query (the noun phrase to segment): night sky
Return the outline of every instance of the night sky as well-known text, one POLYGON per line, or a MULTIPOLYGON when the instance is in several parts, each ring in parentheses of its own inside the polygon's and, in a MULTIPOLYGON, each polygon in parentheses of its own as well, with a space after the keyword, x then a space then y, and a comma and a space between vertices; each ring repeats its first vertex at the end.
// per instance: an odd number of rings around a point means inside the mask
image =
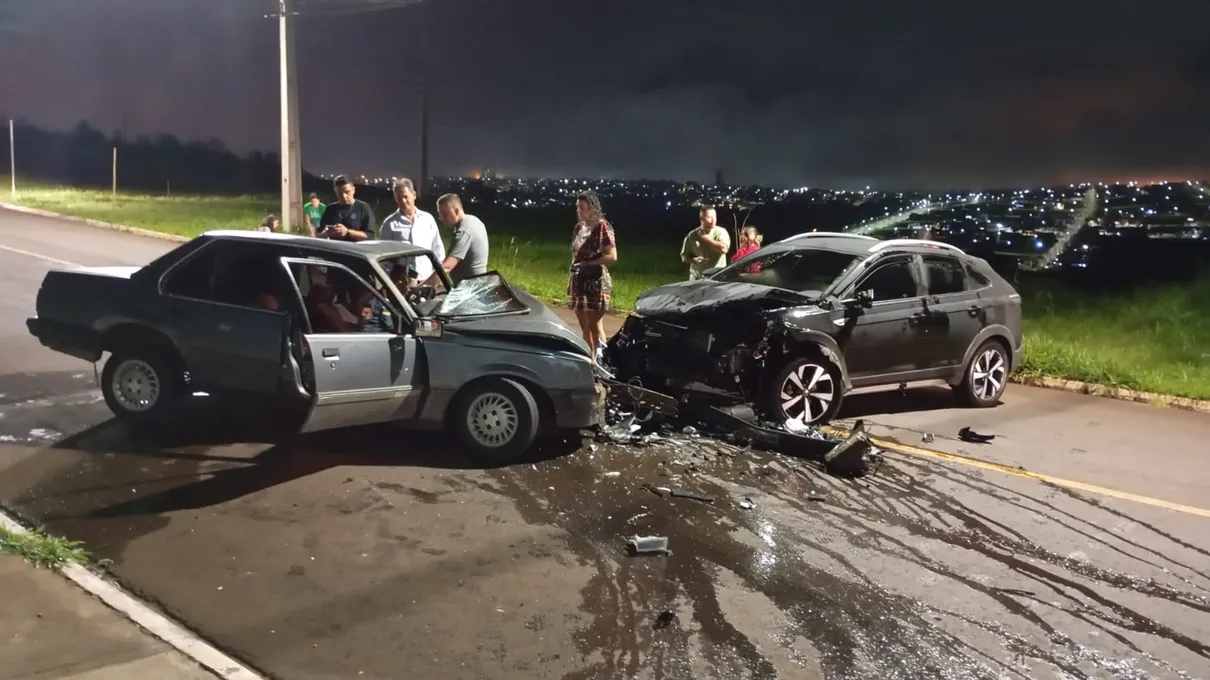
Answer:
MULTIPOLYGON (((718 167, 732 183, 798 186, 925 188, 1024 185, 1081 180, 1210 177, 1210 3, 1206 0, 1080 0, 819 2, 800 0, 426 0, 408 8, 364 15, 300 18, 298 28, 303 164, 312 172, 399 174, 418 168, 418 86, 426 74, 432 81, 432 174, 463 174, 488 167, 507 175, 694 179, 711 182, 718 167)), ((46 128, 67 128, 84 118, 109 132, 126 124, 131 134, 170 132, 184 138, 219 138, 235 151, 278 148, 277 28, 263 0, 0 0, 0 115, 22 117, 46 128)))

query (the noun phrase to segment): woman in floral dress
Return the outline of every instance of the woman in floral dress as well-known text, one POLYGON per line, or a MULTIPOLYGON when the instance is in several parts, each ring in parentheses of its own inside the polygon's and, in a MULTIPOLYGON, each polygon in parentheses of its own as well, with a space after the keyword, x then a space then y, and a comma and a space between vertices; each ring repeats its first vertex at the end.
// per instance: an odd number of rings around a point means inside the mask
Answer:
POLYGON ((605 337, 602 321, 605 314, 609 311, 612 288, 612 281, 606 266, 617 262, 617 252, 614 229, 604 217, 599 197, 591 190, 580 194, 577 200, 577 210, 578 222, 573 233, 572 246, 572 258, 568 286, 568 308, 575 312, 583 338, 594 351, 594 361, 599 362, 604 345, 605 337))

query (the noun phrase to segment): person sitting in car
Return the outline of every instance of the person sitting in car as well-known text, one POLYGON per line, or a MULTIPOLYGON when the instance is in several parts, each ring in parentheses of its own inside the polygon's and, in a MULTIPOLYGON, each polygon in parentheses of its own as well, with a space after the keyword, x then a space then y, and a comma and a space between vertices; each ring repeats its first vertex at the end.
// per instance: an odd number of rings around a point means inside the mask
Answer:
POLYGON ((362 329, 360 320, 341 305, 336 302, 337 293, 329 284, 316 282, 312 284, 307 297, 308 309, 314 332, 319 333, 335 333, 358 332, 362 329))

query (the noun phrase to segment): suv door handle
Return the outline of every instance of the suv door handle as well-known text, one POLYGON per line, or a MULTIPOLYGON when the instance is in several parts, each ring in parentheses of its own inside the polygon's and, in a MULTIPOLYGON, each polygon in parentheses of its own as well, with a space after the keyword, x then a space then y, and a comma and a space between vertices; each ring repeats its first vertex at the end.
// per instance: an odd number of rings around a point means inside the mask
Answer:
POLYGON ((910 316, 908 318, 909 325, 913 326, 917 326, 922 324, 926 319, 926 315, 922 313, 918 313, 910 316))
POLYGON ((979 315, 980 309, 977 305, 972 305, 966 309, 968 313, 973 319, 979 315))
POLYGON ((322 350, 322 357, 326 359, 339 359, 340 355, 340 352, 338 348, 326 348, 322 350))

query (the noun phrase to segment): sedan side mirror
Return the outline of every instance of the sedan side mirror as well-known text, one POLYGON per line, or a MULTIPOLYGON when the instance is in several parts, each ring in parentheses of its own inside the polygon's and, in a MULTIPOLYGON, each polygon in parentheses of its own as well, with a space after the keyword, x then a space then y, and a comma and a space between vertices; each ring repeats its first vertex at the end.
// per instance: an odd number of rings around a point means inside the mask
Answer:
POLYGON ((420 319, 417 323, 415 334, 417 337, 428 338, 441 338, 443 335, 443 321, 432 319, 420 319))

